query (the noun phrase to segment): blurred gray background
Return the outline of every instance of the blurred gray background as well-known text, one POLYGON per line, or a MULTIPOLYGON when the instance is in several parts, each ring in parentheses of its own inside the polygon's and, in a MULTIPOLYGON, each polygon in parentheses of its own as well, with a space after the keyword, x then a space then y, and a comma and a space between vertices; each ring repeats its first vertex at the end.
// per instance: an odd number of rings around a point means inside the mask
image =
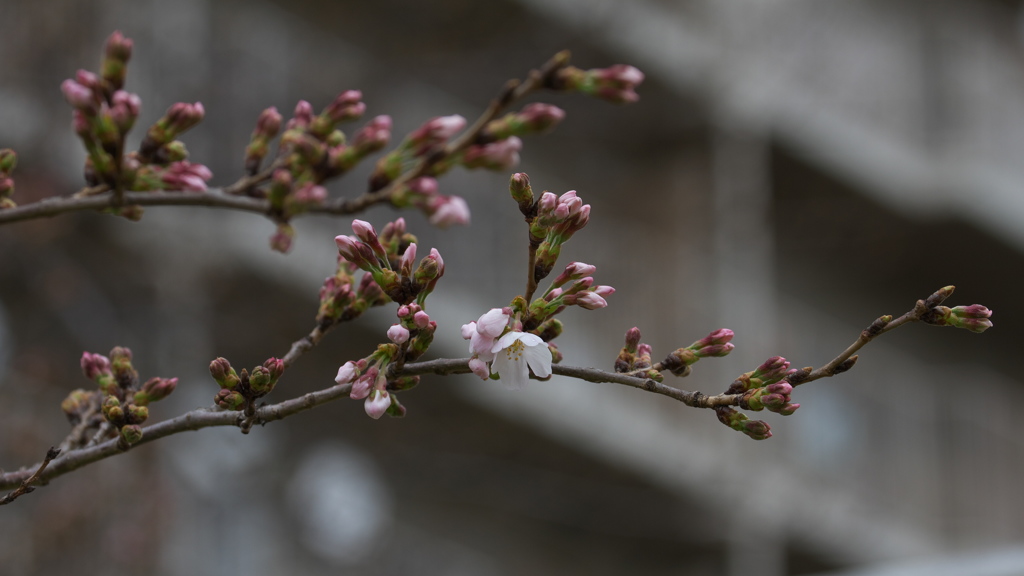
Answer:
MULTIPOLYGON (((126 87, 144 99, 137 135, 175 101, 203 101, 208 119, 184 138, 195 160, 210 165, 220 185, 240 175, 243 150, 260 109, 273 104, 284 112, 305 98, 318 110, 344 89, 362 89, 369 114, 392 114, 397 138, 436 114, 477 115, 502 85, 567 47, 583 69, 629 62, 647 73, 639 104, 620 108, 579 96, 541 94, 569 114, 552 135, 526 139, 521 166, 538 190, 576 190, 593 208, 591 224, 564 249, 562 257, 598 265, 597 282, 618 288, 604 311, 568 310, 561 345, 566 364, 610 368, 628 327, 638 326, 659 357, 720 327, 735 329, 737 350, 726 359, 702 361, 680 386, 714 393, 773 354, 816 367, 836 355, 879 314, 900 314, 942 285, 956 284, 955 304, 983 303, 997 312, 988 334, 912 325, 872 343, 852 372, 796 390, 801 409, 789 418, 769 418, 776 436, 758 443, 720 425, 712 414, 631 389, 555 378, 517 394, 471 377, 429 379, 402 397, 410 416, 371 422, 358 402, 341 401, 243 435, 227 428, 180 435, 80 470, 0 510, 0 563, 5 574, 204 574, 555 575, 1024 575, 1024 447, 1016 408, 1024 401, 1018 366, 1024 304, 1018 296, 1024 247, 1024 8, 1010 0, 714 0, 180 1, 0 0, 0 146, 18 150, 17 202, 74 192, 81 184, 82 154, 58 86, 78 68, 96 69, 105 36, 117 28, 136 41, 126 87)), ((294 252, 282 257, 266 247, 273 225, 250 214, 170 207, 148 209, 140 224, 88 212, 0 227, 0 465, 9 470, 37 460, 68 431, 58 403, 72 389, 87 385, 78 368, 80 352, 130 346, 142 376, 179 376, 179 391, 151 411, 154 421, 211 403, 216 387, 204 367, 217 355, 245 367, 282 354, 314 325, 317 288, 334 267, 334 235, 348 232, 348 219, 303 218, 294 252)), ((522 292, 526 233, 507 191, 508 174, 459 171, 442 180, 442 192, 465 196, 474 214, 470 228, 435 231, 416 213, 403 213, 422 246, 440 249, 448 270, 428 308, 441 325, 432 356, 465 356, 459 326, 522 292)), ((330 385, 338 364, 368 354, 393 320, 393 305, 338 331, 291 369, 270 399, 279 400, 330 385)), ((361 193, 366 169, 330 187, 335 196, 361 193)), ((398 214, 383 207, 364 216, 379 228, 398 214)))

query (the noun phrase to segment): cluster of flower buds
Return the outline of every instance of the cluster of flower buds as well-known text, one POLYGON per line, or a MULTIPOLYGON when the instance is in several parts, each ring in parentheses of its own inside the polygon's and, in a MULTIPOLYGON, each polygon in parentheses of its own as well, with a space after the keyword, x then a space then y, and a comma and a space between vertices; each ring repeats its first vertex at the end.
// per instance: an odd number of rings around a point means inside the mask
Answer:
POLYGON ((713 357, 723 357, 729 354, 736 346, 730 342, 734 336, 733 330, 723 328, 714 331, 687 347, 678 349, 667 356, 661 363, 664 369, 669 370, 674 376, 683 377, 690 375, 690 367, 702 358, 713 357))
MULTIPOLYGON (((271 238, 271 248, 284 253, 290 249, 295 232, 288 223, 291 217, 312 207, 324 205, 328 197, 327 190, 321 185, 327 180, 349 171, 367 156, 385 147, 390 139, 391 117, 379 116, 372 119, 350 139, 337 127, 342 123, 360 118, 367 108, 358 89, 340 93, 319 115, 314 115, 312 105, 306 101, 299 101, 281 136, 277 154, 278 162, 265 189, 260 190, 248 189, 246 193, 257 196, 266 196, 279 223, 277 230, 271 238)), ((260 114, 245 153, 245 170, 250 176, 259 173, 264 159, 268 156, 271 142, 282 129, 283 118, 276 108, 270 106, 260 114)))
POLYGON ((594 310, 606 307, 608 302, 604 298, 616 292, 613 287, 605 285, 593 286, 594 280, 590 275, 596 271, 596 267, 582 262, 571 262, 564 270, 552 283, 542 298, 535 301, 531 306, 531 317, 535 318, 539 317, 546 318, 562 310, 566 306, 577 305, 585 309, 594 310))
MULTIPOLYGON (((357 361, 348 361, 339 368, 335 381, 339 386, 352 385, 349 394, 353 400, 364 400, 364 410, 371 418, 378 419, 385 414, 394 417, 402 417, 406 415, 406 409, 398 400, 396 391, 411 389, 419 383, 419 376, 407 376, 388 380, 386 373, 387 366, 399 356, 401 344, 381 344, 373 354, 357 361)), ((388 332, 390 338, 393 334, 400 340, 403 336, 393 327, 388 332)), ((430 328, 431 336, 436 324, 430 328)))
POLYGON ((663 378, 658 366, 652 366, 652 347, 648 344, 641 342, 642 335, 638 327, 633 327, 625 333, 625 345, 620 351, 614 363, 614 371, 620 373, 629 373, 661 382, 663 378))
MULTIPOLYGON (((378 161, 370 179, 370 191, 382 189, 420 161, 434 160, 440 157, 448 140, 466 127, 466 119, 458 114, 432 118, 408 135, 397 148, 387 154, 378 161)), ((450 167, 450 163, 445 162, 440 166, 434 168, 436 175, 450 167)))
POLYGON ((215 403, 221 408, 227 410, 236 410, 254 406, 255 400, 270 393, 285 370, 284 362, 276 358, 270 358, 261 365, 256 367, 250 372, 244 369, 237 373, 229 361, 221 356, 212 361, 209 367, 211 375, 221 388, 215 396, 215 403))
POLYGON ((792 415, 801 405, 790 403, 793 387, 786 379, 800 372, 795 369, 790 369, 790 363, 784 357, 774 356, 767 360, 755 370, 743 374, 734 381, 727 390, 726 394, 734 394, 743 393, 742 407, 755 411, 764 409, 784 415, 792 415))
MULTIPOLYGON (((108 38, 99 75, 80 69, 74 79, 65 80, 61 87, 66 100, 73 108, 73 127, 88 152, 85 170, 86 181, 91 185, 105 184, 116 190, 172 190, 203 191, 212 175, 206 166, 188 163, 185 145, 175 138, 197 124, 205 116, 202 104, 176 103, 148 130, 137 152, 125 153, 125 137, 139 116, 141 101, 137 95, 123 90, 133 42, 116 31, 108 38)), ((141 208, 133 207, 116 210, 123 216, 135 218, 141 215, 141 208)))
MULTIPOLYGON (((346 122, 360 118, 367 111, 359 90, 347 90, 338 95, 319 115, 314 115, 312 105, 306 101, 299 101, 281 136, 278 155, 284 162, 284 170, 289 174, 291 185, 296 188, 308 183, 319 185, 328 179, 345 173, 370 154, 384 148, 390 139, 391 119, 387 116, 378 116, 372 119, 350 139, 337 127, 346 122)), ((269 143, 280 131, 283 119, 277 109, 272 107, 262 112, 246 149, 245 164, 247 173, 256 174, 269 150, 269 143)))
POLYGON ((644 73, 632 66, 619 64, 607 68, 584 70, 570 66, 566 66, 558 70, 551 82, 552 88, 560 90, 576 91, 617 104, 636 102, 639 97, 635 91, 636 87, 644 81, 644 73))
POLYGON ((91 391, 79 389, 72 392, 60 405, 72 424, 77 424, 89 415, 90 410, 98 406, 105 421, 118 430, 120 441, 125 448, 142 439, 141 425, 148 419, 148 404, 168 397, 177 387, 178 378, 152 378, 140 385, 137 372, 132 365, 132 355, 129 349, 115 346, 109 357, 84 351, 81 361, 81 367, 84 375, 95 383, 99 390, 91 391))
POLYGON ((14 191, 14 181, 11 174, 16 166, 17 160, 17 155, 12 149, 0 149, 0 210, 2 210, 16 207, 16 203, 10 198, 14 191))
POLYGON ((522 324, 514 318, 514 307, 490 309, 476 321, 462 326, 461 332, 464 339, 469 340, 469 351, 472 355, 469 364, 470 370, 483 380, 496 377, 510 389, 522 389, 526 385, 531 371, 538 378, 549 378, 552 373, 551 366, 556 352, 541 336, 532 332, 524 332, 522 324))
POLYGON ((991 319, 992 311, 983 305, 975 304, 967 306, 959 306, 951 308, 944 306, 936 306, 923 316, 922 320, 930 324, 941 326, 952 326, 969 330, 976 333, 981 333, 993 326, 991 319))
POLYGON ((395 226, 385 238, 386 247, 373 227, 367 222, 357 219, 352 222, 353 236, 338 235, 335 240, 342 258, 371 275, 384 294, 402 306, 414 301, 422 307, 426 298, 434 289, 437 282, 444 274, 444 262, 437 250, 433 249, 414 267, 417 250, 416 243, 405 243, 404 220, 401 225, 402 234, 398 234, 395 226))
POLYGON ((771 428, 767 423, 761 420, 751 420, 745 415, 729 407, 716 407, 715 410, 718 420, 723 424, 735 430, 743 433, 754 440, 764 440, 772 436, 771 428))
POLYGON ((391 326, 387 332, 387 337, 404 351, 404 359, 408 361, 416 360, 426 352, 432 342, 437 325, 418 303, 411 303, 399 307, 396 314, 400 322, 391 326))
POLYGON ((550 192, 543 192, 536 201, 526 173, 518 173, 511 176, 509 189, 511 195, 528 221, 531 246, 536 246, 536 260, 533 272, 535 282, 539 282, 551 272, 560 253, 560 247, 589 222, 590 205, 584 204, 575 191, 570 191, 558 196, 550 192))

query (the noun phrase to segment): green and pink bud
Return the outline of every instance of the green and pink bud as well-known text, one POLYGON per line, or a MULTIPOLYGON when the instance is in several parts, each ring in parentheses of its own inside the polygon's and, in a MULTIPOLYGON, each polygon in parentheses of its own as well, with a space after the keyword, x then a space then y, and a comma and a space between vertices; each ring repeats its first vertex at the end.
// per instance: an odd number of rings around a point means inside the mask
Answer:
POLYGON ((482 168, 497 171, 508 170, 519 164, 520 158, 519 153, 522 148, 522 142, 518 137, 512 136, 502 140, 481 145, 477 143, 467 148, 463 154, 461 162, 467 169, 482 168))
POLYGON ((237 373, 232 367, 228 360, 222 357, 218 357, 210 363, 209 368, 211 375, 222 389, 233 390, 237 388, 240 382, 240 379, 237 373))
POLYGON ((365 126, 356 133, 352 139, 352 147, 359 151, 360 155, 363 156, 383 149, 390 141, 392 125, 392 119, 386 115, 379 115, 370 120, 365 126))
POLYGON ((113 90, 119 90, 124 86, 127 69, 127 64, 131 56, 133 45, 132 39, 125 38, 120 31, 116 31, 108 37, 105 47, 104 55, 101 65, 101 72, 103 78, 113 90))
POLYGON ((708 347, 710 346, 721 345, 731 342, 734 336, 734 332, 729 329, 722 328, 711 333, 707 336, 695 342, 688 347, 692 350, 695 350, 708 347))
POLYGON ((232 411, 236 411, 242 408, 245 403, 245 399, 241 393, 237 391, 223 388, 215 395, 215 404, 222 409, 232 411))
POLYGON ((138 424, 131 424, 121 427, 120 432, 120 436, 123 441, 129 445, 137 444, 143 437, 143 430, 138 424))
POLYGON ((142 387, 134 396, 134 404, 142 406, 164 399, 168 396, 175 390, 178 383, 178 378, 162 378, 154 377, 144 383, 142 387))
POLYGON ((295 230, 290 224, 282 222, 277 224, 275 231, 269 238, 269 246, 274 251, 284 254, 290 251, 294 243, 295 234, 295 230))
POLYGON ((90 88, 79 83, 74 80, 68 79, 61 84, 61 90, 66 100, 72 107, 86 115, 91 116, 95 115, 99 107, 99 100, 90 88))
POLYGON ((509 186, 509 190, 512 197, 517 203, 521 213, 526 216, 530 216, 534 201, 534 196, 527 173, 516 173, 511 176, 509 186))

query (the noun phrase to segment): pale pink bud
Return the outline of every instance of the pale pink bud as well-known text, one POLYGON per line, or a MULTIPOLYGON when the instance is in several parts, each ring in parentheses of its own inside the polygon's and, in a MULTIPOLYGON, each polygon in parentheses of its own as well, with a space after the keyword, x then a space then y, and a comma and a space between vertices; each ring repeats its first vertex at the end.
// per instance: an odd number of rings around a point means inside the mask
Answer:
POLYGON ((487 363, 479 358, 471 358, 468 364, 471 372, 484 380, 489 380, 490 372, 487 363))
POLYGON ((436 205, 429 219, 430 223, 439 227, 444 228, 453 225, 465 225, 469 224, 470 218, 470 211, 467 203, 461 197, 455 196, 443 197, 443 200, 436 205))
POLYGON ((491 338, 496 338, 502 334, 508 323, 509 317, 502 308, 496 308, 488 311, 479 318, 476 324, 476 331, 491 338))
POLYGON ((340 385, 352 382, 358 376, 358 368, 356 363, 352 361, 348 361, 339 368, 337 375, 335 379, 336 383, 340 385))
POLYGON ((551 104, 539 103, 531 103, 523 108, 519 115, 520 119, 533 131, 543 131, 552 128, 563 120, 565 116, 565 111, 551 104))
POLYGON ((415 243, 411 243, 406 249, 401 258, 400 263, 400 271, 401 275, 408 277, 412 275, 414 265, 417 251, 417 246, 415 243))
POLYGON ((472 338, 473 334, 477 333, 476 328, 476 322, 471 322, 467 324, 461 326, 461 334, 464 339, 468 340, 472 338))
POLYGON ((394 324, 387 330, 387 335, 390 340, 396 344, 402 344, 408 341, 410 336, 410 333, 408 329, 399 324, 394 324))
POLYGON ((374 419, 378 419, 385 414, 391 403, 391 397, 387 391, 374 389, 366 399, 364 404, 364 408, 368 416, 374 419))
POLYGON ((68 103, 75 108, 88 113, 95 113, 97 105, 96 100, 91 89, 73 80, 67 79, 61 85, 61 89, 64 96, 68 103))
POLYGON ((371 391, 378 372, 375 368, 372 368, 355 380, 350 391, 350 398, 356 400, 368 397, 371 391))
POLYGON ((368 244, 372 244, 378 241, 377 233, 373 226, 364 220, 354 219, 351 226, 354 233, 359 239, 368 244))
POLYGON ((606 300, 592 291, 587 290, 577 294, 576 304, 585 309, 592 310, 603 308, 607 306, 606 300))
POLYGON ((466 150, 463 156, 462 163, 468 168, 483 168, 493 170, 507 170, 517 165, 520 160, 519 152, 522 147, 522 141, 517 137, 513 136, 502 140, 482 145, 473 145, 466 150))
POLYGON ((438 183, 436 178, 424 176, 409 181, 405 186, 414 194, 426 196, 431 196, 437 193, 438 189, 438 183))
POLYGON ((357 118, 365 112, 366 105, 361 102, 362 95, 360 91, 356 90, 349 90, 341 93, 324 111, 324 114, 331 119, 332 122, 336 123, 357 118))
POLYGON ((432 259, 437 262, 438 272, 438 277, 443 276, 445 268, 444 262, 439 252, 436 248, 431 248, 428 258, 432 259))
POLYGON ((604 297, 610 296, 615 293, 615 289, 613 287, 606 285, 599 285, 593 289, 593 292, 599 296, 604 297))
POLYGON ((466 119, 460 115, 450 115, 448 116, 438 117, 433 119, 427 123, 428 128, 434 138, 447 139, 451 137, 460 131, 466 126, 466 119))
POLYGON ((427 328, 431 323, 429 315, 425 312, 421 310, 415 313, 413 317, 413 321, 416 326, 421 329, 427 328))
POLYGON ((254 130, 253 136, 263 138, 268 140, 274 138, 280 130, 283 118, 275 107, 269 107, 261 112, 254 130))

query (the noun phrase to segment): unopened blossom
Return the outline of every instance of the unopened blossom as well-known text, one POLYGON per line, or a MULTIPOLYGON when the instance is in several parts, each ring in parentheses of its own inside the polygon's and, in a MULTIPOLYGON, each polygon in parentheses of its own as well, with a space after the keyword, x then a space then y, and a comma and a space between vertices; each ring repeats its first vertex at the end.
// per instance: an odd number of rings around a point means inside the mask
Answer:
POLYGON ((366 412, 371 418, 378 419, 386 413, 392 402, 391 396, 386 390, 374 389, 367 397, 364 404, 364 408, 366 412))
POLYGON ((387 335, 390 340, 396 344, 402 344, 408 341, 410 336, 410 333, 408 329, 399 324, 394 324, 387 330, 387 335))
POLYGON ((454 225, 468 225, 470 221, 470 211, 468 205, 465 200, 458 196, 443 196, 437 195, 428 208, 430 223, 439 227, 444 228, 454 225))
POLYGON ((357 364, 352 361, 348 361, 339 368, 337 375, 335 380, 338 385, 350 383, 357 377, 359 372, 357 364))
POLYGON ((524 388, 529 378, 530 369, 539 378, 546 378, 552 374, 551 368, 552 358, 551 353, 546 344, 540 337, 534 334, 513 331, 501 337, 494 345, 491 350, 495 355, 492 365, 492 371, 497 374, 503 383, 511 389, 520 389, 524 388))
POLYGON ((585 309, 592 310, 603 308, 607 306, 607 301, 594 291, 587 290, 581 292, 576 295, 576 304, 585 309))

